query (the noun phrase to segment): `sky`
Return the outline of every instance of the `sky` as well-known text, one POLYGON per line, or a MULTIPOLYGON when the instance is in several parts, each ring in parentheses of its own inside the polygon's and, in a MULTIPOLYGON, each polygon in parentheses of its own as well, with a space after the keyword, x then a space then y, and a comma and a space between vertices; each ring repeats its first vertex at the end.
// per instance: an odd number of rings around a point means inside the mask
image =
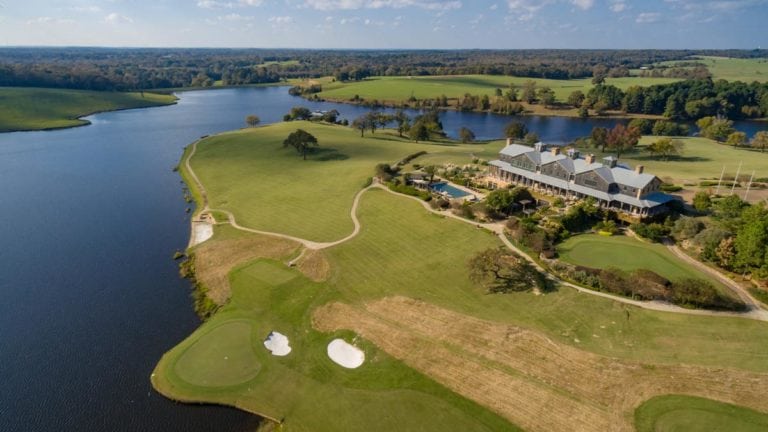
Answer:
POLYGON ((428 49, 613 48, 768 48, 768 0, 354 0, 0 0, 0 46, 32 45, 63 46, 192 47, 428 49))

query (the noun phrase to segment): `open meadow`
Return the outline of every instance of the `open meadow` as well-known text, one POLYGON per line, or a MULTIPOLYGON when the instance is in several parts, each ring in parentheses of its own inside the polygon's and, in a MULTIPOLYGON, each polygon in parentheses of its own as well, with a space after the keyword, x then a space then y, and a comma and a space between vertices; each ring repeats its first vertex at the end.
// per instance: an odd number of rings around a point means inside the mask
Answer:
MULTIPOLYGON (((505 91, 513 85, 519 89, 528 81, 535 81, 538 87, 551 87, 558 101, 564 102, 573 91, 580 90, 586 94, 593 86, 590 78, 567 80, 559 80, 490 75, 456 75, 452 76, 377 77, 373 77, 357 82, 332 82, 328 79, 320 80, 324 90, 317 96, 334 100, 349 100, 357 96, 366 100, 375 100, 390 102, 405 102, 412 97, 419 99, 432 99, 444 95, 450 99, 462 97, 466 94, 494 96, 495 89, 499 88, 505 91)), ((645 86, 675 82, 678 79, 626 77, 628 78, 608 78, 605 82, 625 90, 631 86, 645 86)))
POLYGON ((697 64, 704 64, 710 72, 714 80, 723 79, 729 81, 741 81, 747 83, 751 83, 755 81, 762 82, 768 81, 768 59, 762 58, 748 59, 706 56, 696 56, 689 60, 662 62, 658 65, 668 66, 683 65, 689 65, 693 67, 697 64))
POLYGON ((89 122, 79 118, 99 112, 166 105, 175 103, 176 96, 145 92, 141 93, 111 92, 59 89, 0 87, 0 132, 27 130, 38 130, 62 128, 85 125, 89 122))
MULTIPOLYGON (((282 421, 285 431, 380 430, 487 430, 572 431, 634 430, 636 408, 656 395, 687 394, 768 412, 762 390, 768 383, 768 323, 738 318, 710 317, 650 311, 565 288, 546 294, 520 293, 490 295, 470 280, 466 262, 475 252, 502 245, 497 237, 472 225, 428 212, 416 200, 375 188, 363 193, 357 211, 361 227, 358 235, 340 244, 300 255, 298 243, 236 230, 226 224, 216 225, 214 237, 190 250, 209 266, 197 272, 216 273, 221 310, 160 360, 151 381, 162 394, 180 401, 222 403, 282 421), (325 345, 339 336, 364 350, 366 361, 358 370, 343 369, 328 359, 325 345), (272 330, 288 336, 293 351, 285 357, 272 356, 262 343, 272 330), (296 266, 285 265, 298 257, 296 266)), ((322 125, 289 123, 220 135, 201 141, 191 163, 214 202, 229 191, 239 191, 218 203, 236 215, 239 224, 325 240, 341 239, 351 231, 350 201, 378 161, 395 161, 422 148, 449 158, 483 146, 411 144, 384 133, 362 139, 349 129, 322 125), (280 148, 280 139, 299 125, 317 136, 321 144, 349 157, 304 161, 292 151, 280 148), (322 201, 318 190, 333 190, 333 200, 322 201)), ((714 406, 706 414, 726 425, 733 420, 714 406)), ((642 414, 653 421, 665 411, 642 414)))

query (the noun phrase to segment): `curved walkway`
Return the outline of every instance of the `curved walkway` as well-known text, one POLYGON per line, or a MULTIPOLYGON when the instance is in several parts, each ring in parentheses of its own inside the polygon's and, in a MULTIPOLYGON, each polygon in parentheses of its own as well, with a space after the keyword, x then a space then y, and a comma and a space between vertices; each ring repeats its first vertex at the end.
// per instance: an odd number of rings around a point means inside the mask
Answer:
MULTIPOLYGON (((393 191, 377 182, 359 191, 355 196, 350 213, 354 226, 352 233, 342 239, 332 242, 317 242, 280 233, 257 230, 239 225, 231 211, 209 208, 208 199, 205 189, 190 164, 190 160, 195 153, 199 140, 192 144, 192 148, 184 163, 189 174, 195 182, 203 201, 203 208, 197 213, 201 214, 210 211, 216 211, 225 213, 231 226, 237 229, 248 232, 291 240, 301 244, 307 249, 318 250, 334 247, 350 240, 359 234, 361 227, 357 214, 360 199, 365 192, 374 188, 382 189, 394 195, 415 200, 421 204, 429 212, 473 225, 480 229, 487 229, 496 234, 505 246, 531 263, 540 271, 544 273, 551 281, 574 289, 582 293, 604 298, 649 310, 702 316, 746 318, 768 322, 768 311, 760 309, 754 299, 739 286, 737 292, 745 294, 750 299, 747 303, 751 310, 744 313, 686 309, 667 303, 654 301, 650 302, 638 301, 581 287, 558 278, 539 265, 533 258, 510 242, 504 234, 504 225, 500 223, 479 223, 462 218, 451 213, 442 212, 431 208, 428 203, 416 197, 400 194, 393 191)), ((724 276, 687 256, 683 254, 687 257, 686 261, 691 260, 697 263, 697 268, 704 270, 720 279, 724 278, 735 284, 724 276)), ((294 264, 303 256, 304 250, 298 257, 290 262, 294 264)), ((677 255, 683 252, 672 250, 677 255)), ((734 286, 729 283, 729 287, 734 286)))

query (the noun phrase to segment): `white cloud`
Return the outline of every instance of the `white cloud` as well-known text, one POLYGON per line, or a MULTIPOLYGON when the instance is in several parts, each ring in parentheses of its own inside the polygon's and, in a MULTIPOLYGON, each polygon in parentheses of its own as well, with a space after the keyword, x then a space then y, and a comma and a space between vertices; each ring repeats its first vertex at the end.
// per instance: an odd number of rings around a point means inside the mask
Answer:
POLYGON ((267 20, 271 23, 278 25, 285 25, 290 24, 294 22, 294 19, 290 16, 272 16, 267 20))
POLYGON ((625 1, 621 0, 611 0, 609 8, 612 12, 619 13, 625 11, 628 7, 627 3, 625 1))
POLYGON ((26 23, 29 25, 34 25, 57 24, 71 24, 75 22, 75 21, 71 19, 57 18, 45 16, 29 20, 26 23))
POLYGON ((656 12, 643 12, 638 15, 635 21, 638 23, 654 23, 659 21, 661 17, 661 14, 656 12))
POLYGON ((392 8, 395 9, 414 7, 427 10, 444 11, 458 9, 462 8, 462 2, 457 0, 304 0, 302 7, 320 10, 341 10, 374 9, 392 8))
POLYGON ((236 7, 240 7, 251 6, 256 7, 260 6, 265 2, 262 0, 245 0, 231 1, 209 0, 198 0, 196 5, 200 8, 209 9, 231 9, 236 7))
POLYGON ((491 5, 489 9, 492 10, 497 10, 498 8, 498 4, 494 4, 492 5, 491 5))
POLYGON ((133 19, 129 17, 115 13, 111 13, 104 18, 104 22, 111 24, 129 23, 133 23, 133 19))
POLYGON ((518 21, 530 21, 540 9, 554 2, 556 0, 507 0, 507 4, 510 12, 518 21))
POLYGON ((594 5, 594 0, 570 0, 571 3, 579 8, 583 10, 587 10, 593 7, 594 5))

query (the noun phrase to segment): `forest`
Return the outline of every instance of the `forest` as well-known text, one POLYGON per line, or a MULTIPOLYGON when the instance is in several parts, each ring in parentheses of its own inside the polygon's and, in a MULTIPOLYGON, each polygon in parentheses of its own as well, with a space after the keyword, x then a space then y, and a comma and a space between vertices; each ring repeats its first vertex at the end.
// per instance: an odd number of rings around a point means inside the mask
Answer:
POLYGON ((520 76, 535 78, 567 79, 591 77, 595 66, 603 65, 611 76, 627 76, 629 69, 659 62, 682 60, 694 55, 726 56, 736 58, 768 57, 768 50, 462 50, 302 50, 280 49, 217 49, 29 48, 13 48, 0 48, 0 86, 42 87, 118 91, 148 89, 275 83, 294 78, 310 78, 333 76, 340 80, 359 80, 371 76, 410 76, 478 74, 520 76))

